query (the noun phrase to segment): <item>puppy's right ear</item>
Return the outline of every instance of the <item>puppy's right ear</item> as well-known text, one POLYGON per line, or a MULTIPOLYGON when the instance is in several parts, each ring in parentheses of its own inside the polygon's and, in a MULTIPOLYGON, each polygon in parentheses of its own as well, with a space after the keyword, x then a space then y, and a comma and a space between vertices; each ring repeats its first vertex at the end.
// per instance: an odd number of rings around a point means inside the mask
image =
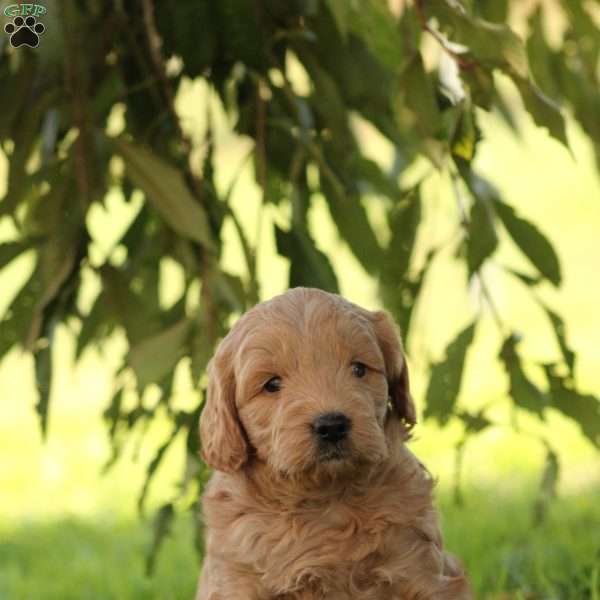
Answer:
POLYGON ((235 402, 235 378, 233 368, 233 358, 225 339, 207 366, 208 384, 206 402, 200 418, 201 455, 206 464, 214 469, 229 472, 237 471, 248 460, 248 446, 245 434, 239 419, 235 402))

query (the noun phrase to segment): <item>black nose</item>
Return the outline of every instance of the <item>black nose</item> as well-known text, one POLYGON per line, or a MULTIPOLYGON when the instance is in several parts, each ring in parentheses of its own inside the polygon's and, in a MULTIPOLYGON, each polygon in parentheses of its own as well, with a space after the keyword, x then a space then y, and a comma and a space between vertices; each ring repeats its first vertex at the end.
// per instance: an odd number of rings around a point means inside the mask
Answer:
POLYGON ((343 414, 338 412, 320 414, 313 422, 313 429, 319 440, 334 443, 345 439, 350 431, 351 423, 350 419, 343 414))

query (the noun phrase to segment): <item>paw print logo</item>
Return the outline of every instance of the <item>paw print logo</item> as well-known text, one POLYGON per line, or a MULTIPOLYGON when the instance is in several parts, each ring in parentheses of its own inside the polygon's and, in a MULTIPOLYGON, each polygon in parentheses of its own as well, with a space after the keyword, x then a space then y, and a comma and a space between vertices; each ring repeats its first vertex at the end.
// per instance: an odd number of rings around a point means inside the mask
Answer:
POLYGON ((39 36, 43 34, 45 30, 44 24, 38 22, 34 16, 29 16, 24 19, 20 16, 16 16, 13 21, 6 24, 4 30, 10 37, 10 42, 12 46, 16 48, 25 45, 35 49, 39 43, 39 36))

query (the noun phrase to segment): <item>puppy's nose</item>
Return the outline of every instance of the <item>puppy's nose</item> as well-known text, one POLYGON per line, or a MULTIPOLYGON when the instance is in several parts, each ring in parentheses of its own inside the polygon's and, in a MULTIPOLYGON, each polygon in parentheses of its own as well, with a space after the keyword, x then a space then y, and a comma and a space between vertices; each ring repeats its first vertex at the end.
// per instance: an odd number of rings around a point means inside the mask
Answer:
POLYGON ((331 412, 319 415, 313 422, 313 430, 318 439, 327 442, 335 443, 346 438, 350 430, 351 424, 350 419, 340 412, 331 412))

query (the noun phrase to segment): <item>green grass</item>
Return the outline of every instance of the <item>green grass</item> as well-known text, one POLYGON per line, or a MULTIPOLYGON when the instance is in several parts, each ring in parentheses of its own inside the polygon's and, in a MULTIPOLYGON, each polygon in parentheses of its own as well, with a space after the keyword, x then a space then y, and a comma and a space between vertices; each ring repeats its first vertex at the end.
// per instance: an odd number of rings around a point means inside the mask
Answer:
POLYGON ((153 577, 145 575, 145 555, 150 543, 150 526, 138 521, 116 521, 110 518, 90 520, 61 519, 44 522, 33 522, 0 532, 0 598, 8 600, 83 600, 111 599, 126 600, 192 598, 200 561, 194 552, 189 528, 185 529, 183 520, 177 524, 170 540, 165 543, 153 577))
MULTIPOLYGON (((600 537, 590 533, 600 522, 600 488, 574 497, 563 497, 552 505, 546 520, 542 525, 533 528, 531 514, 532 496, 504 496, 500 489, 470 490, 462 507, 451 503, 447 493, 441 493, 440 503, 447 547, 462 558, 468 570, 478 599, 598 600, 600 596, 600 537)), ((150 544, 150 525, 137 520, 116 520, 112 518, 97 518, 93 520, 61 519, 0 528, 0 598, 13 600, 150 599, 189 599, 193 597, 199 566, 199 559, 193 547, 192 520, 181 515, 159 555, 153 577, 145 574, 145 556, 150 544)))

